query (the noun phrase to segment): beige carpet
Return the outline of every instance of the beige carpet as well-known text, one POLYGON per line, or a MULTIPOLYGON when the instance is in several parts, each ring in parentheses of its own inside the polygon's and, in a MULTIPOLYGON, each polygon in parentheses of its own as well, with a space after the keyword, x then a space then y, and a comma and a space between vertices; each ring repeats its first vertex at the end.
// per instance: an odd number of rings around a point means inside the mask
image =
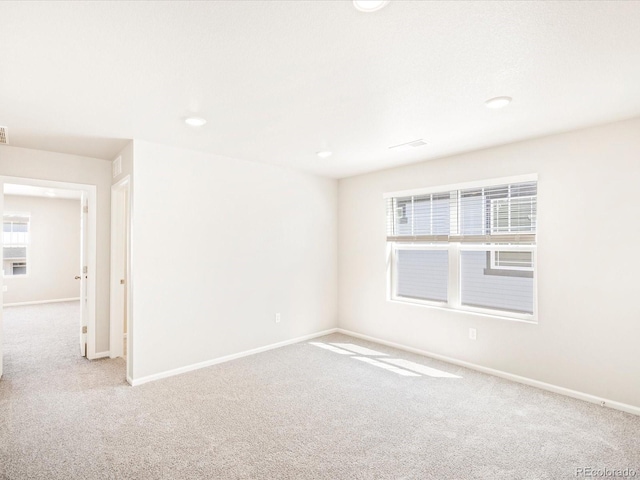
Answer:
POLYGON ((0 383, 0 479, 507 479, 575 479, 575 468, 634 468, 640 478, 640 418, 341 335, 333 335, 268 352, 134 388, 124 382, 124 361, 107 359, 90 362, 77 357, 77 303, 5 308, 5 374, 0 383), (374 350, 358 350, 354 345, 374 350))

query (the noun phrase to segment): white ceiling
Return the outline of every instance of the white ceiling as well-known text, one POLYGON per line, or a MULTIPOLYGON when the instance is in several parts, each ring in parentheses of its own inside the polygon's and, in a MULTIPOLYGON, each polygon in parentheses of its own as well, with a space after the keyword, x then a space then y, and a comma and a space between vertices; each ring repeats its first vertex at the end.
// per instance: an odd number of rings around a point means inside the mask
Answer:
POLYGON ((50 188, 26 185, 12 184, 4 184, 4 189, 3 194, 8 195, 29 196, 62 199, 81 199, 82 192, 78 190, 68 190, 56 188, 50 188))
POLYGON ((380 12, 367 14, 356 11, 350 1, 268 1, 240 2, 0 2, 0 124, 8 127, 10 144, 112 159, 129 137, 186 148, 298 168, 322 175, 341 177, 640 115, 640 2, 426 2, 394 0, 380 12), (501 95, 513 96, 514 102, 504 110, 489 110, 482 105, 486 99, 501 95), (424 137, 429 145, 407 151, 389 151, 387 147, 424 137), (208 119, 207 125, 198 130, 185 126, 181 118, 193 112, 208 119), (334 156, 320 160, 314 152, 325 149, 333 150, 334 156))

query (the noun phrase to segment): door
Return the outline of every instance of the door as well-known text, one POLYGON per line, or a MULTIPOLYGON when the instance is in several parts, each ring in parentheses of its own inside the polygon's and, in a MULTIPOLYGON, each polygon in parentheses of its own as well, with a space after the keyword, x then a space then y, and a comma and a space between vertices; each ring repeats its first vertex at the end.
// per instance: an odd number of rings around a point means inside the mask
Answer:
POLYGON ((129 358, 129 341, 128 332, 130 332, 129 318, 129 234, 129 192, 129 176, 112 186, 111 197, 111 291, 110 318, 110 358, 122 357, 129 358))
POLYGON ((80 323, 79 327, 80 333, 79 335, 81 356, 87 356, 87 322, 88 316, 87 281, 88 277, 87 260, 87 240, 88 218, 88 201, 87 194, 83 191, 81 199, 81 210, 80 214, 81 222, 81 248, 79 272, 80 288, 80 323))

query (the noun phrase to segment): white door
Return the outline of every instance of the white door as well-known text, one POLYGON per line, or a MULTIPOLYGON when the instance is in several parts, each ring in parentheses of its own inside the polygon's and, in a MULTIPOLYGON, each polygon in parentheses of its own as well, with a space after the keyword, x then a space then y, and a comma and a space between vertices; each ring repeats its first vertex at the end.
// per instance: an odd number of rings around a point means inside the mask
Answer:
POLYGON ((129 328, 128 321, 129 248, 129 176, 112 186, 111 197, 111 291, 110 318, 110 358, 123 357, 129 358, 128 351, 129 340, 128 335, 129 328))
MULTIPOLYGON (((0 290, 0 378, 2 377, 3 371, 3 308, 4 274, 4 270, 0 267, 0 284, 2 287, 0 290)), ((3 216, 4 212, 4 183, 0 178, 0 216, 3 216)), ((0 258, 3 258, 4 249, 3 248, 3 235, 0 235, 0 258)))
POLYGON ((81 210, 80 214, 81 222, 81 247, 79 276, 80 284, 80 306, 81 310, 80 315, 80 351, 82 356, 87 356, 87 321, 88 317, 87 306, 87 281, 88 277, 87 264, 87 239, 88 217, 88 201, 87 194, 83 192, 81 199, 81 210))

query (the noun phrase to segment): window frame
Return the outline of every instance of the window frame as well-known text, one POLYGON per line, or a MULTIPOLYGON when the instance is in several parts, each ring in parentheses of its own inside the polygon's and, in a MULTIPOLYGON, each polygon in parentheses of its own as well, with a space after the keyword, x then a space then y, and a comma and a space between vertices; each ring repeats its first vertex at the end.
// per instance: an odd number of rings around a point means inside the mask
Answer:
MULTIPOLYGON (((537 251, 537 243, 525 244, 479 243, 445 242, 401 242, 387 241, 387 301, 401 304, 426 307, 464 314, 468 314, 505 320, 534 324, 538 324, 537 251), (461 303, 462 290, 461 265, 461 255, 462 251, 490 251, 492 263, 496 251, 532 251, 532 268, 498 267, 497 269, 519 274, 531 271, 533 284, 533 312, 529 314, 489 308, 465 305, 461 303), (397 250, 445 250, 449 252, 448 265, 449 269, 447 295, 447 302, 440 302, 407 297, 397 295, 398 271, 397 250)), ((498 185, 539 181, 537 175, 532 174, 451 185, 446 185, 384 194, 384 199, 442 193, 448 191, 490 187, 498 185)), ((458 221, 459 209, 450 213, 452 223, 458 221)), ((537 238, 539 231, 536 217, 535 221, 537 238)), ((458 206, 460 206, 461 196, 457 195, 458 206)), ((491 219, 491 226, 493 231, 493 219, 491 219)))

